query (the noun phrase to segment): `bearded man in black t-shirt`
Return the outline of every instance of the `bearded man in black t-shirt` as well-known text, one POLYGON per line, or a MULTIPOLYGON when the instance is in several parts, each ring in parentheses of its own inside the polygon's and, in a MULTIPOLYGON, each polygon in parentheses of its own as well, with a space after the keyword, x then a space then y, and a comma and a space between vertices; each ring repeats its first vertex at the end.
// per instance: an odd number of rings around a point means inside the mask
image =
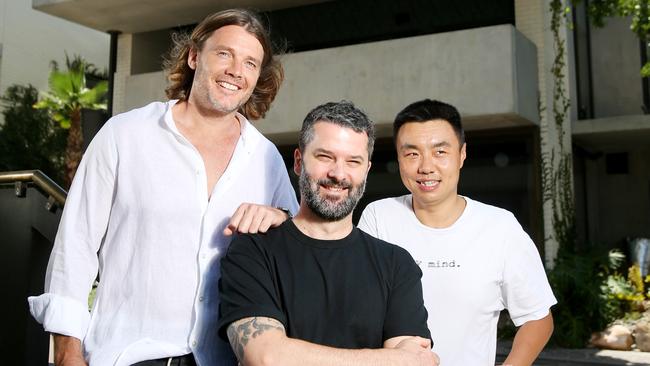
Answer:
POLYGON ((221 263, 220 291, 221 295, 219 330, 221 336, 228 339, 240 363, 244 365, 438 365, 438 358, 430 349, 430 333, 426 326, 427 314, 422 300, 421 271, 405 250, 369 236, 355 227, 352 222, 352 211, 363 194, 374 142, 374 126, 365 114, 348 101, 321 105, 310 112, 305 119, 300 134, 299 146, 294 153, 294 171, 298 174, 301 197, 300 209, 296 217, 266 234, 243 235, 234 239, 221 263))

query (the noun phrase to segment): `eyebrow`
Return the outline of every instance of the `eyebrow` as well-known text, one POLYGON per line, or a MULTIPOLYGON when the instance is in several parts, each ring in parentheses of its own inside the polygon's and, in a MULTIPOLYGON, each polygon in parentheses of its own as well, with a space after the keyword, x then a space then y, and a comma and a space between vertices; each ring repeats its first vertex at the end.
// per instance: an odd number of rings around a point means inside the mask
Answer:
MULTIPOLYGON (((314 150, 313 154, 324 153, 330 155, 335 155, 334 153, 326 149, 322 148, 318 148, 314 150)), ((361 155, 352 155, 354 156, 349 156, 348 159, 354 159, 365 160, 365 157, 361 155)))
MULTIPOLYGON (((413 144, 407 143, 405 143, 400 146, 400 150, 406 150, 411 149, 418 150, 419 146, 413 144)), ((431 145, 433 148, 444 147, 450 147, 451 145, 449 142, 445 141, 440 141, 442 142, 438 142, 431 145)))

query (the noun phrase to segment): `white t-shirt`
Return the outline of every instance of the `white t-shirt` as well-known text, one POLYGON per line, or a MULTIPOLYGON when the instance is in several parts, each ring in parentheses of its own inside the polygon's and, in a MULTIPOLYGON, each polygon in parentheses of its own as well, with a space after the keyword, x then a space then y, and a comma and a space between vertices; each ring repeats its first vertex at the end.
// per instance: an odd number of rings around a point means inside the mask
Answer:
POLYGON ((243 116, 238 114, 241 133, 232 157, 225 171, 216 184, 209 199, 205 165, 198 151, 177 129, 171 112, 176 100, 165 103, 156 102, 111 118, 93 139, 80 164, 68 195, 47 270, 44 295, 29 298, 31 312, 47 331, 73 336, 83 340, 84 354, 90 365, 130 365, 139 361, 193 353, 199 365, 236 365, 228 344, 217 337, 217 326, 219 302, 218 285, 220 261, 232 240, 221 233, 230 217, 242 201, 287 208, 296 213, 298 206, 283 160, 274 145, 256 130, 243 116), (87 296, 98 271, 100 279, 92 314, 88 313, 87 296))
POLYGON ((548 283, 539 254, 534 244, 510 212, 466 198, 467 205, 463 213, 454 224, 446 228, 436 229, 423 225, 417 218, 412 209, 412 195, 375 201, 366 207, 359 222, 359 228, 381 239, 401 246, 408 250, 423 271, 422 278, 424 301, 428 311, 428 323, 434 343, 433 350, 441 357, 441 366, 478 366, 495 364, 497 324, 500 311, 507 308, 514 323, 519 326, 528 321, 541 319, 548 314, 550 307, 557 302, 548 283))

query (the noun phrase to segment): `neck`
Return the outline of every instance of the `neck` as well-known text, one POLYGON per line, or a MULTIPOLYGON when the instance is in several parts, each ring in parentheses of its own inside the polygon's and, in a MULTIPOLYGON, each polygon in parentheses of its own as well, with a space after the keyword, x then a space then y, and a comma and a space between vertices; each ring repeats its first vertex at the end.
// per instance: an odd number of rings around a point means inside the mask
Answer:
POLYGON ((416 216, 421 223, 432 228, 444 228, 449 227, 455 223, 465 210, 466 200, 460 196, 456 195, 445 201, 426 204, 423 204, 413 199, 413 209, 416 216))
POLYGON ((300 210, 293 219, 293 221, 297 228, 304 234, 312 238, 322 240, 337 240, 342 239, 349 235, 353 229, 352 218, 351 214, 340 220, 336 221, 328 221, 321 218, 315 214, 308 208, 301 204, 300 210))
POLYGON ((199 106, 190 99, 189 100, 177 102, 172 108, 172 112, 175 122, 189 128, 202 130, 207 132, 220 133, 227 131, 231 128, 233 123, 240 124, 236 116, 236 112, 227 113, 223 113, 199 106))

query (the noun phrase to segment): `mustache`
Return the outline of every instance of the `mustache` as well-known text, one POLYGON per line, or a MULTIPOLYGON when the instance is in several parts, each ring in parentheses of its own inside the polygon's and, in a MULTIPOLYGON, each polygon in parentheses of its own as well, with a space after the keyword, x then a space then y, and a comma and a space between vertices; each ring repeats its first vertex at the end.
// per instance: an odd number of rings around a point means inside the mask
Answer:
POLYGON ((347 189, 351 187, 353 185, 347 181, 346 180, 340 181, 336 179, 330 178, 326 178, 324 179, 320 179, 316 182, 320 185, 323 185, 332 187, 336 188, 347 189))

